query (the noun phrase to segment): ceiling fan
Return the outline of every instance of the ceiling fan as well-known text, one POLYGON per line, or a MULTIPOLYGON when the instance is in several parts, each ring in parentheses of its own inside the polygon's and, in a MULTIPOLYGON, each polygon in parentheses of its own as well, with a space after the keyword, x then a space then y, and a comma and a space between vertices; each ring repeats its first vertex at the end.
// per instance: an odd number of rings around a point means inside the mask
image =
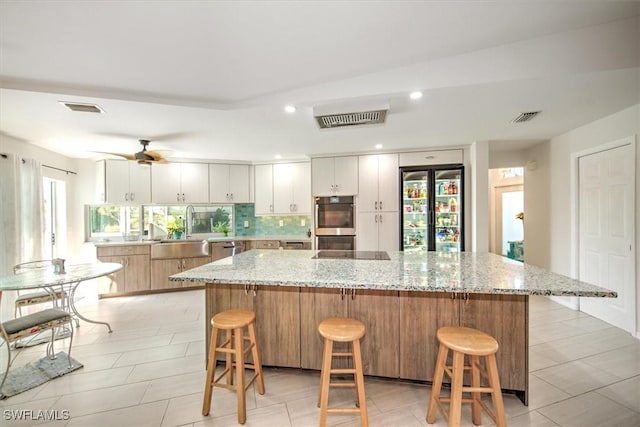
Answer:
POLYGON ((144 139, 140 139, 139 141, 142 146, 142 150, 133 154, 114 153, 108 152, 101 152, 99 153, 113 155, 117 156, 122 157, 128 160, 136 161, 140 164, 145 164, 150 165, 153 163, 167 163, 168 161, 165 157, 169 152, 165 150, 161 151, 147 151, 147 147, 151 141, 144 139))

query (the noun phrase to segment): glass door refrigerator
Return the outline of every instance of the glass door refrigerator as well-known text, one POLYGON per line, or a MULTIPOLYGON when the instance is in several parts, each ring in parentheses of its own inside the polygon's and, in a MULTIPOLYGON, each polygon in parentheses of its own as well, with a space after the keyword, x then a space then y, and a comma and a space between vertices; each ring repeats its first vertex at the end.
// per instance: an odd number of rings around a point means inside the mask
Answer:
POLYGON ((463 165, 454 166, 414 167, 401 168, 402 201, 401 230, 401 250, 408 251, 426 251, 459 252, 464 248, 463 217, 463 165))

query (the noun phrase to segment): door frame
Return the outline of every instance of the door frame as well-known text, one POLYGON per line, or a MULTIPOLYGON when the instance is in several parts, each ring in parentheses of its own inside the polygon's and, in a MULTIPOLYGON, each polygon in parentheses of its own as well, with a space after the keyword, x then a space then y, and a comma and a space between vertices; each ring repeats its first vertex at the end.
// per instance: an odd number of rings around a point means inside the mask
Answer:
MULTIPOLYGON (((570 174, 570 184, 571 192, 570 209, 572 221, 570 230, 571 250, 571 263, 570 267, 571 277, 575 278, 579 278, 579 260, 580 256, 579 235, 579 202, 580 198, 579 193, 580 189, 579 180, 579 159, 582 157, 617 148, 627 145, 631 145, 635 154, 637 149, 636 142, 636 134, 573 153, 571 153, 570 174)), ((635 222, 631 223, 632 231, 632 249, 631 254, 634 270, 631 275, 635 280, 637 276, 636 267, 636 235, 635 222)), ((570 301, 561 302, 566 305, 577 310, 580 310, 579 297, 571 297, 570 301)), ((633 302, 634 310, 634 328, 637 329, 638 303, 637 298, 638 287, 636 283, 636 294, 633 302)), ((636 213, 638 210, 638 201, 636 197, 635 179, 632 181, 635 206, 636 213)), ((637 176, 637 166, 634 155, 634 175, 637 176)), ((634 330, 634 335, 640 338, 640 333, 636 330, 634 330)))

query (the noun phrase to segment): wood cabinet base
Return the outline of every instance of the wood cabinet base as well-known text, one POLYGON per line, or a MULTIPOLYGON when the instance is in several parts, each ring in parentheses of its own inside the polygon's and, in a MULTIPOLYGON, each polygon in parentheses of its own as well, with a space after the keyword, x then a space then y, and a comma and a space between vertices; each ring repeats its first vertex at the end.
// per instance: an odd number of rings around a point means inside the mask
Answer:
POLYGON ((212 316, 221 311, 236 308, 252 309, 256 312, 260 343, 264 356, 262 365, 320 370, 322 343, 317 330, 318 324, 327 317, 344 316, 356 318, 365 324, 366 332, 362 340, 365 375, 431 383, 438 349, 435 331, 442 326, 467 326, 481 330, 493 336, 500 344, 497 359, 501 385, 504 391, 515 393, 524 404, 528 405, 528 295, 476 294, 362 290, 343 292, 339 289, 315 288, 300 288, 293 286, 265 286, 218 284, 205 284, 205 332, 208 349, 212 316))

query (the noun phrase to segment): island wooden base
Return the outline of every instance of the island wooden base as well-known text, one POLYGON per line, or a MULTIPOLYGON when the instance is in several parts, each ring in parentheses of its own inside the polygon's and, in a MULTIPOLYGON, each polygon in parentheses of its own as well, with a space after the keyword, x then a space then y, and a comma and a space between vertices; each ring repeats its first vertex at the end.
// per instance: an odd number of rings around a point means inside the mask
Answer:
POLYGON ((317 329, 319 323, 327 317, 350 317, 363 321, 367 331, 362 341, 362 356, 365 375, 419 381, 431 382, 437 353, 436 331, 443 326, 464 326, 476 328, 493 336, 500 345, 497 358, 502 390, 516 394, 524 404, 528 405, 528 295, 446 293, 442 292, 387 291, 322 288, 301 288, 293 286, 266 286, 215 284, 206 284, 206 350, 209 346, 211 327, 210 320, 215 313, 234 308, 246 308, 256 312, 258 336, 261 348, 263 365, 320 370, 323 343, 317 329))

